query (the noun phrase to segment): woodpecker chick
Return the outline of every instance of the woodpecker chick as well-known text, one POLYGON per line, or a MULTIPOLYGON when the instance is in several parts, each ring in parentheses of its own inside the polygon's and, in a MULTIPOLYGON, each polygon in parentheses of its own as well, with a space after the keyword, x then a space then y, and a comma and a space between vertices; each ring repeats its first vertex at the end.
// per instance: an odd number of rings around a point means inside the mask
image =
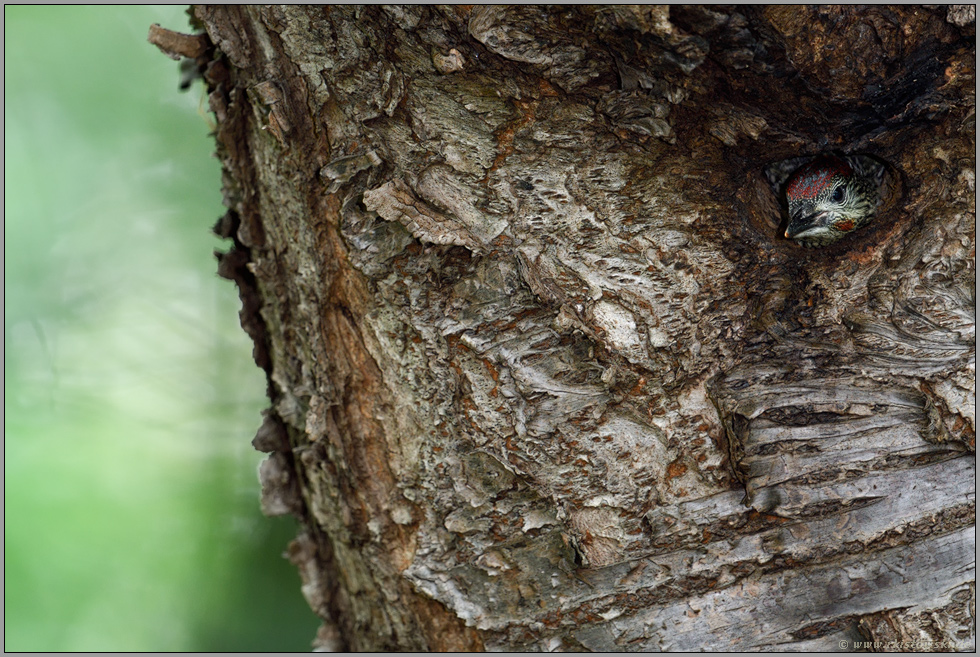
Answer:
POLYGON ((829 245, 870 222, 880 202, 880 189, 885 167, 869 156, 839 156, 825 153, 799 169, 789 177, 786 188, 786 196, 789 212, 789 221, 785 236, 809 247, 817 247, 829 245))

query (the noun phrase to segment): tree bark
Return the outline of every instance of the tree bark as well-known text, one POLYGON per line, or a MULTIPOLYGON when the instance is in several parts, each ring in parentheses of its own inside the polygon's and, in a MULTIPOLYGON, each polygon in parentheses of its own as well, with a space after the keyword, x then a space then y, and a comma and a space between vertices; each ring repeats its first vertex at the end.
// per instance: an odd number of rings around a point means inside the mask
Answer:
POLYGON ((220 273, 238 281, 257 363, 268 373, 271 404, 254 444, 271 453, 261 470, 265 511, 296 514, 303 527, 289 550, 311 606, 324 620, 319 646, 355 650, 700 650, 973 649, 975 608, 975 20, 971 6, 721 7, 265 7, 197 6, 193 12, 213 44, 197 60, 209 88, 228 212, 216 229, 235 243, 220 259, 220 273), (872 155, 889 165, 887 199, 873 224, 824 249, 806 249, 783 237, 780 193, 765 176, 774 164, 831 150, 872 155))

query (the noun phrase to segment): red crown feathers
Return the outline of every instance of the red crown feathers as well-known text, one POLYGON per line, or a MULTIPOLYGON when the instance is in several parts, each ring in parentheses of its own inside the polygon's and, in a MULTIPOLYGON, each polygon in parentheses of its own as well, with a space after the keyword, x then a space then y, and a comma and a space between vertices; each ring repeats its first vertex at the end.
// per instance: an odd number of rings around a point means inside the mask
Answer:
POLYGON ((835 176, 852 176, 853 170, 848 163, 839 158, 832 156, 823 156, 815 160, 798 171, 790 181, 787 187, 787 197, 792 198, 816 198, 822 190, 828 186, 835 176))

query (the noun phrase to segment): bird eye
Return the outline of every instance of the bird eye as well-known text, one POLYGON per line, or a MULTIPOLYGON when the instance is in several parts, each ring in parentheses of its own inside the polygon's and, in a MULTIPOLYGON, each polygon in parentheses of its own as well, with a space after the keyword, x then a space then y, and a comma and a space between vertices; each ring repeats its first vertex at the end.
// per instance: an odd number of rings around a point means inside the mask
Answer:
POLYGON ((844 197, 844 190, 843 186, 838 186, 833 192, 831 197, 831 201, 835 203, 839 203, 843 201, 844 197))

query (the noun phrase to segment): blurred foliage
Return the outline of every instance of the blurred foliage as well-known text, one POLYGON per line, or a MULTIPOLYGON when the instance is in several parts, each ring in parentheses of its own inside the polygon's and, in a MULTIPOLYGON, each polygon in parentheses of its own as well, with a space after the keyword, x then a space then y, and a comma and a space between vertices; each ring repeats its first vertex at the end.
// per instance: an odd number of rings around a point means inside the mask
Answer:
POLYGON ((263 518, 258 512, 257 453, 249 446, 265 403, 265 377, 251 360, 251 344, 238 325, 235 286, 216 277, 212 249, 227 247, 209 233, 221 213, 220 173, 208 132, 202 86, 180 95, 177 65, 145 41, 150 23, 188 32, 185 7, 5 6, 5 123, 4 322, 5 650, 12 651, 308 650, 318 623, 301 595, 298 574, 280 555, 296 530, 291 520, 263 518))

